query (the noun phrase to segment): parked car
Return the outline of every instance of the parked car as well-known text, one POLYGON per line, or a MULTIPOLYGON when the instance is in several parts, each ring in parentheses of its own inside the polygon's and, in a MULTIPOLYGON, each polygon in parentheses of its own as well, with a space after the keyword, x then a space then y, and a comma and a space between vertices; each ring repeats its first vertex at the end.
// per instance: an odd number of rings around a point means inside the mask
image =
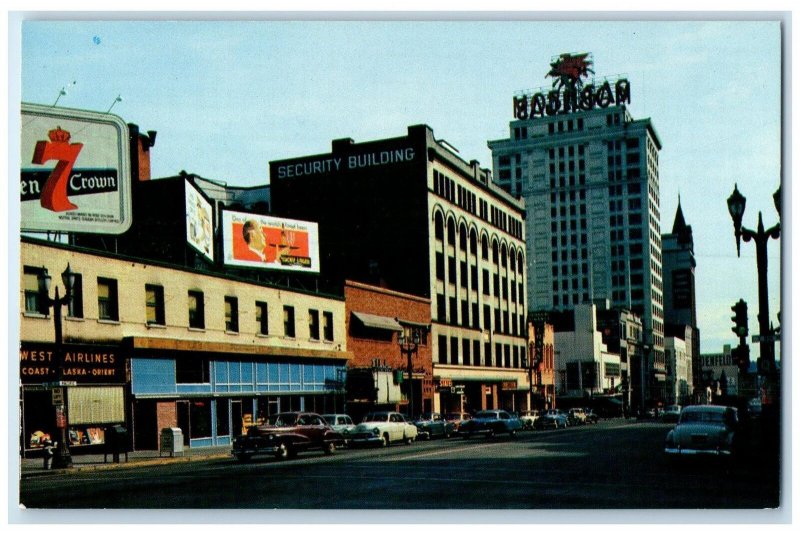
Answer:
POLYGON ((736 408, 723 406, 709 405, 686 406, 681 412, 677 425, 667 434, 664 452, 670 456, 693 455, 731 456, 735 451, 738 424, 738 412, 736 408))
POLYGON ((473 417, 468 413, 462 413, 458 412, 456 413, 449 413, 445 415, 445 420, 453 425, 453 433, 459 433, 461 425, 466 421, 471 419, 473 417))
POLYGON ((535 421, 535 429, 546 429, 550 428, 555 429, 562 428, 566 428, 568 425, 567 415, 559 409, 548 409, 535 421))
POLYGON ((349 442, 350 436, 355 428, 355 424, 349 415, 345 414, 323 414, 322 417, 334 430, 342 434, 343 439, 345 443, 349 442))
POLYGON ((589 408, 585 408, 584 410, 586 417, 586 423, 589 424, 594 424, 598 423, 600 417, 599 416, 593 409, 589 408))
POLYGON ((662 421, 667 422, 678 422, 682 407, 676 404, 677 405, 670 405, 662 412, 661 417, 662 421))
POLYGON ((449 422, 439 413, 423 413, 414 423, 418 430, 418 438, 429 439, 440 437, 449 438, 453 433, 455 427, 453 423, 449 422))
POLYGON ((570 408, 567 415, 568 420, 568 424, 573 426, 580 425, 584 425, 586 422, 586 415, 583 408, 570 408))
POLYGON ((315 413, 297 412, 288 412, 271 415, 267 420, 266 424, 250 427, 246 435, 237 436, 234 440, 231 454, 240 461, 246 461, 257 455, 272 455, 281 460, 296 456, 300 451, 315 450, 321 450, 326 454, 332 454, 343 441, 342 435, 331 428, 322 417, 315 413))
POLYGON ((390 411, 368 413, 360 424, 356 426, 351 436, 351 445, 377 444, 388 447, 392 442, 402 441, 410 445, 416 438, 419 432, 416 426, 406 421, 405 417, 401 413, 390 411))
POLYGON ((474 418, 466 421, 460 426, 460 433, 466 438, 470 438, 475 434, 485 434, 489 436, 493 436, 497 434, 507 434, 512 437, 515 437, 518 430, 522 429, 522 423, 518 418, 514 417, 505 410, 484 410, 476 413, 474 418))
POLYGON ((523 410, 519 417, 523 424, 523 429, 533 429, 535 422, 539 417, 539 411, 534 409, 529 410, 523 410))

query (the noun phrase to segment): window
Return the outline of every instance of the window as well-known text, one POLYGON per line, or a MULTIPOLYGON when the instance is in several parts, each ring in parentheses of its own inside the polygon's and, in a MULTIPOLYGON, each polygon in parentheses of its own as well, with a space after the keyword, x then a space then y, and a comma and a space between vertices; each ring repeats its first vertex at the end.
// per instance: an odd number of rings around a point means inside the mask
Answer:
POLYGON ((267 303, 263 302, 256 302, 256 320, 258 327, 258 334, 265 335, 269 334, 268 309, 267 303))
POLYGON ((193 355, 176 359, 176 383, 181 384, 205 384, 210 382, 210 362, 208 358, 198 357, 193 355))
POLYGON ((225 328, 227 332, 239 332, 238 311, 238 301, 237 297, 227 296, 224 298, 225 314, 225 328))
POLYGON ((438 362, 441 364, 447 364, 447 338, 443 335, 438 335, 438 362))
POLYGON ((43 310, 39 288, 38 277, 43 272, 41 268, 37 268, 29 266, 24 266, 23 273, 23 281, 25 305, 25 313, 47 314, 47 310, 43 310))
POLYGON ((333 312, 323 312, 323 332, 324 340, 331 342, 334 340, 333 321, 333 312))
POLYGON ((75 272, 72 293, 72 297, 68 304, 67 315, 73 318, 83 318, 83 300, 82 275, 75 272))
POLYGON ((146 323, 149 325, 165 325, 164 308, 164 298, 163 287, 158 285, 148 285, 145 286, 146 300, 146 323))
POLYGON ((320 338, 319 311, 311 309, 309 311, 308 323, 309 321, 309 336, 311 340, 319 340, 320 338))
POLYGON ((188 302, 189 324, 189 328, 205 329, 204 318, 204 297, 203 292, 195 290, 190 290, 188 293, 188 302))
POLYGON ((283 308, 284 326, 284 336, 292 338, 296 337, 295 336, 295 328, 294 307, 286 305, 285 304, 283 308))
POLYGON ((458 364, 458 352, 459 354, 458 339, 455 337, 450 337, 450 348, 451 352, 450 357, 450 364, 458 364))
POLYGON ((119 319, 118 310, 117 285, 117 280, 98 277, 98 319, 116 321, 119 319))

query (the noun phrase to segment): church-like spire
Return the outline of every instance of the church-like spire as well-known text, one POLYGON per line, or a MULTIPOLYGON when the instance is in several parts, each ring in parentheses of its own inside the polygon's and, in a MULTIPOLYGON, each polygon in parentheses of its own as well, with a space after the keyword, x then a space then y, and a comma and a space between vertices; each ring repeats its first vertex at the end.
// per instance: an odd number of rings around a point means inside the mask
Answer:
POLYGON ((680 196, 672 230, 672 234, 677 235, 678 237, 678 242, 684 244, 692 244, 693 239, 691 226, 686 224, 681 206, 680 196))
POLYGON ((682 212, 681 203, 679 194, 679 200, 677 209, 672 230, 672 234, 679 234, 685 231, 687 226, 682 212))

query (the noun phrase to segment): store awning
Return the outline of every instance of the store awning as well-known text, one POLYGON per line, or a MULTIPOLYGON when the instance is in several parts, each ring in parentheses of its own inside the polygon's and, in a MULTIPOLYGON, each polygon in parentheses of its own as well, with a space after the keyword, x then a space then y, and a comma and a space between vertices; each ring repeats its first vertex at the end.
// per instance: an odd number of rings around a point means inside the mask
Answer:
POLYGON ((406 326, 418 328, 428 330, 430 329, 430 323, 425 323, 417 322, 401 318, 397 318, 397 320, 401 325, 406 326))
POLYGON ((403 330, 402 326, 394 318, 360 312, 352 312, 353 316, 357 318, 365 327, 402 332, 403 330))

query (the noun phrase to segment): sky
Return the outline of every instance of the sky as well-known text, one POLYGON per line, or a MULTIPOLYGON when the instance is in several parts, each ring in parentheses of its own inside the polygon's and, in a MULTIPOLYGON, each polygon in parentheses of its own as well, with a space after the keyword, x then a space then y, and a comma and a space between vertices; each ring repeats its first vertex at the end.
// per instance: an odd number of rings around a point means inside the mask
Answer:
MULTIPOLYGON (((174 176, 182 170, 238 187, 267 184, 269 161, 330 151, 332 139, 350 137, 359 142, 406 135, 408 125, 423 123, 460 151, 461 157, 492 167, 487 141, 508 137, 513 95, 522 90, 548 86, 547 74, 552 57, 562 53, 592 52, 596 77, 627 77, 631 85, 630 112, 635 119, 650 118, 662 144, 659 161, 662 234, 671 231, 678 202, 694 232, 697 303, 702 353, 721 352, 723 344, 735 345, 730 307, 741 298, 749 303, 750 334, 757 334, 757 276, 754 243, 744 243, 737 259, 733 226, 725 204, 736 183, 748 200, 743 225, 755 230, 760 210, 767 228, 780 221, 771 197, 781 182, 781 26, 779 20, 710 20, 598 21, 576 14, 574 20, 434 21, 142 21, 22 22, 19 91, 22 101, 53 106, 63 87, 57 106, 111 112, 142 129, 159 132, 151 153, 152 177, 174 176)), ((768 245, 770 316, 777 325, 782 240, 768 245)), ((752 344, 751 358, 758 356, 758 345, 752 344)))

